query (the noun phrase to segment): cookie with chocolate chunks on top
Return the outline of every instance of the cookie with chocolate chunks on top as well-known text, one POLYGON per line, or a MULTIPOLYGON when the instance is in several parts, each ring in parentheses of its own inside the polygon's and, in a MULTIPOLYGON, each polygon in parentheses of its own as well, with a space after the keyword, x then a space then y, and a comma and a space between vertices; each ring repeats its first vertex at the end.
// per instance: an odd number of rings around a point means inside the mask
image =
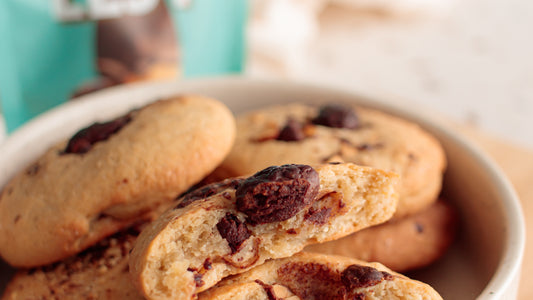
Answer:
POLYGON ((71 138, 52 147, 28 167, 13 178, 3 189, 0 195, 0 255, 13 266, 30 267, 52 263, 77 253, 119 230, 141 219, 153 218, 152 210, 171 204, 174 199, 208 174, 222 161, 231 148, 235 135, 235 120, 230 110, 222 103, 214 99, 192 95, 159 100, 111 120, 102 120, 79 131, 71 138))
POLYGON ((442 177, 446 164, 445 154, 437 139, 413 122, 379 111, 352 104, 327 104, 320 106, 296 103, 291 103, 263 108, 237 116, 237 137, 231 152, 213 176, 220 178, 248 175, 269 166, 289 163, 314 164, 336 161, 353 163, 382 169, 398 173, 402 178, 400 186, 400 200, 395 218, 422 211, 436 201, 441 188, 442 177))
POLYGON ((329 299, 333 300, 356 299, 390 299, 407 300, 424 299, 439 300, 443 298, 429 285, 406 277, 392 271, 379 263, 370 263, 351 258, 339 256, 304 253, 298 253, 291 257, 271 260, 244 273, 227 278, 208 290, 197 295, 199 300, 237 300, 256 299, 261 300, 284 299, 296 300, 301 299, 329 299))
POLYGON ((272 166, 249 177, 235 181, 231 179, 202 188, 197 192, 192 192, 177 201, 176 205, 165 213, 142 232, 135 246, 130 259, 130 272, 137 287, 149 299, 188 299, 212 286, 226 276, 241 273, 270 259, 290 256, 302 250, 306 245, 333 240, 370 226, 384 222, 393 215, 398 199, 397 188, 398 177, 395 173, 349 164, 328 164, 316 166, 289 164, 291 165, 272 166), (203 194, 207 196, 202 199, 198 196, 203 194))

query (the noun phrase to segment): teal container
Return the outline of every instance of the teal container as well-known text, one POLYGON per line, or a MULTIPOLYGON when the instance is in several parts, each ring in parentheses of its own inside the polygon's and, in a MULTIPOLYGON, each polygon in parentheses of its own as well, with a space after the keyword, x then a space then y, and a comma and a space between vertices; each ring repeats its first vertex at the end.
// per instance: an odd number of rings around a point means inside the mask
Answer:
MULTIPOLYGON (((108 20, 113 20, 128 15, 133 15, 132 19, 143 17, 143 11, 150 11, 154 4, 165 6, 178 45, 175 64, 180 78, 240 73, 243 68, 245 45, 244 36, 248 6, 246 0, 227 0, 223 1, 201 0, 167 0, 157 3, 161 0, 142 0, 144 7, 97 7, 98 3, 128 3, 128 1, 104 1, 36 0, 0 0, 0 69, 0 92, 1 106, 9 133, 25 122, 43 112, 68 100, 73 94, 77 87, 101 77, 103 72, 99 64, 97 46, 98 23, 108 20)), ((139 78, 123 80, 110 76, 113 85, 143 79, 139 78)), ((130 28, 135 28, 139 23, 135 21, 130 28)))

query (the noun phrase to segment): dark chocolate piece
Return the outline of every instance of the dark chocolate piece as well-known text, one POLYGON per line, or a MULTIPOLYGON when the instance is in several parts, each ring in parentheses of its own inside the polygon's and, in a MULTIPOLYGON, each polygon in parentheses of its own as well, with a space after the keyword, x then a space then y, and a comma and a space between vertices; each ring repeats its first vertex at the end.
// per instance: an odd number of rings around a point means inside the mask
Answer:
POLYGON ((303 130, 303 126, 297 121, 293 119, 288 119, 287 123, 286 124, 282 129, 276 139, 281 141, 285 141, 289 142, 293 141, 297 141, 301 140, 305 138, 305 134, 303 130))
POLYGON ((321 125, 336 128, 341 128, 354 129, 359 126, 359 122, 358 118, 356 114, 352 108, 347 106, 335 105, 329 104, 331 105, 326 105, 321 108, 317 117, 312 120, 313 124, 321 125))
POLYGON ((39 163, 34 163, 26 170, 26 174, 29 176, 33 176, 37 174, 40 171, 41 167, 39 163))
POLYGON ((260 285, 262 286, 262 287, 265 291, 267 295, 269 300, 282 300, 282 298, 279 298, 275 295, 274 290, 272 285, 266 284, 260 280, 256 278, 255 282, 260 285))
POLYGON ((312 208, 305 214, 304 219, 317 225, 325 225, 327 222, 330 216, 332 208, 324 207, 323 208, 317 209, 312 208))
POLYGON ((82 154, 88 152, 92 148, 95 143, 107 140, 112 135, 116 133, 128 123, 130 122, 132 118, 131 113, 111 121, 103 123, 95 123, 90 126, 79 131, 70 139, 64 153, 82 154))
POLYGON ((230 213, 226 213, 225 217, 220 220, 216 225, 219 232, 223 238, 227 240, 229 246, 233 254, 237 252, 240 248, 243 242, 249 238, 251 234, 245 223, 240 221, 236 216, 230 213))
POLYGON ((236 191, 236 204, 238 210, 248 215, 249 220, 253 223, 260 224, 282 221, 286 220, 295 215, 304 208, 310 205, 317 195, 319 188, 319 175, 313 168, 307 165, 301 165, 289 164, 291 165, 273 166, 265 169, 257 173, 243 181, 236 191))
POLYGON ((347 299, 348 292, 340 280, 340 274, 326 265, 319 263, 288 263, 280 267, 278 271, 279 280, 296 295, 302 299, 347 299))
POLYGON ((358 265, 350 265, 343 271, 341 275, 341 279, 344 285, 350 290, 358 288, 367 287, 373 286, 378 284, 384 280, 391 280, 394 278, 389 273, 383 272, 371 267, 364 266, 358 265))

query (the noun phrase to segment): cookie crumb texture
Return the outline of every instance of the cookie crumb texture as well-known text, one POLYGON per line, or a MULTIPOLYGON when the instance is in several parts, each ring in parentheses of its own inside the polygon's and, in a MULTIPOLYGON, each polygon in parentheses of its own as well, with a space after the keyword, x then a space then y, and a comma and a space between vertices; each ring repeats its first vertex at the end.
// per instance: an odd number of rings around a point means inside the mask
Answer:
POLYGON ((300 253, 288 258, 271 260, 244 273, 224 279, 212 288, 198 295, 198 300, 236 300, 255 299, 259 300, 288 299, 292 300, 303 299, 329 299, 333 300, 356 299, 429 299, 442 299, 438 293, 428 285, 418 281, 412 280, 389 269, 378 263, 368 263, 344 257, 304 253, 300 253))
POLYGON ((109 122, 97 123, 80 131, 68 141, 55 145, 8 183, 0 195, 0 255, 13 266, 32 267, 56 262, 83 250, 105 237, 139 220, 152 218, 157 209, 171 203, 174 198, 185 191, 212 171, 225 157, 233 144, 235 133, 235 121, 231 112, 221 103, 213 99, 197 96, 184 96, 157 101, 109 122))
POLYGON ((251 174, 269 166, 290 163, 297 163, 310 165, 329 162, 348 162, 377 168, 398 173, 402 179, 399 187, 400 199, 395 217, 400 217, 418 212, 430 206, 436 200, 441 188, 442 175, 446 166, 446 158, 442 147, 437 140, 417 124, 383 112, 351 104, 330 104, 319 106, 295 103, 267 107, 243 114, 237 117, 237 137, 231 152, 217 171, 222 176, 241 176, 251 174))
POLYGON ((312 243, 319 243, 342 237, 366 227, 385 222, 393 215, 398 199, 396 188, 398 178, 397 174, 351 164, 328 164, 314 167, 299 165, 286 165, 269 168, 241 181, 237 186, 229 185, 224 189, 216 190, 217 185, 203 188, 203 191, 217 191, 206 198, 193 201, 187 200, 187 195, 179 201, 187 201, 187 205, 178 204, 147 227, 141 234, 134 248, 130 261, 130 272, 135 283, 148 299, 188 299, 209 288, 228 275, 241 273, 270 259, 290 256, 312 243), (311 198, 295 205, 290 200, 287 204, 298 209, 290 209, 290 217, 277 197, 290 199, 293 195, 290 190, 296 190, 298 194, 311 198), (244 205, 238 203, 238 196, 241 192, 249 198, 244 205), (265 206, 268 218, 262 216, 265 206), (260 213, 259 223, 254 212, 260 213), (273 218, 279 214, 284 217, 273 218), (207 260, 209 268, 205 268, 207 260))

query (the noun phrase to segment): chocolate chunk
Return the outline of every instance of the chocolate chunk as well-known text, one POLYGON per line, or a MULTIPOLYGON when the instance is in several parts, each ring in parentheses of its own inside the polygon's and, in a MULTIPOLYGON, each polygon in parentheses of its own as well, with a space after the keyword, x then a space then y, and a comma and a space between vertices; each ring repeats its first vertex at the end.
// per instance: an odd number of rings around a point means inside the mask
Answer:
POLYGON ((26 171, 26 174, 29 176, 33 176, 37 174, 40 170, 40 168, 41 168, 39 163, 35 163, 29 167, 26 171))
POLYGON ((357 288, 374 286, 378 284, 384 280, 392 280, 393 276, 385 272, 380 271, 374 268, 365 266, 357 265, 350 265, 342 272, 341 276, 341 280, 348 290, 352 290, 357 288))
POLYGON ((281 282, 296 295, 301 299, 349 299, 350 295, 340 280, 340 275, 338 271, 332 269, 324 263, 289 263, 285 264, 278 269, 279 282, 281 282))
POLYGON ((123 127, 132 120, 131 113, 111 121, 103 123, 95 123, 90 126, 79 131, 70 139, 64 153, 69 153, 82 154, 88 152, 92 147, 95 143, 106 140, 112 135, 116 133, 123 127))
POLYGON ((326 224, 328 220, 335 216, 345 214, 347 211, 346 205, 343 201, 342 193, 336 192, 333 191, 323 195, 313 203, 309 209, 304 216, 304 220, 315 224, 321 226, 326 224))
POLYGON ((421 224, 417 222, 415 224, 415 228, 418 234, 419 233, 423 233, 424 229, 424 226, 421 224))
POLYGON ((230 179, 227 179, 223 181, 211 184, 206 185, 188 192, 181 197, 181 199, 178 199, 179 204, 175 207, 176 209, 185 207, 194 202, 203 199, 207 198, 220 192, 228 188, 237 188, 240 182, 244 180, 239 178, 234 178, 230 179))
POLYGON ((313 168, 307 165, 303 165, 289 164, 291 165, 273 166, 265 169, 257 173, 243 181, 236 191, 236 204, 238 210, 248 215, 249 220, 256 224, 262 224, 287 220, 312 203, 318 193, 319 185, 319 175, 313 168))
POLYGON ((241 222, 236 216, 230 213, 226 213, 225 217, 220 220, 216 225, 219 232, 224 239, 226 239, 232 252, 232 254, 237 252, 240 248, 243 242, 249 238, 251 234, 245 223, 241 222))
POLYGON ((204 275, 197 273, 194 274, 194 279, 196 287, 200 287, 204 285, 206 283, 202 280, 203 276, 204 275))
POLYGON ((273 286, 265 283, 258 279, 256 279, 255 282, 260 285, 262 286, 262 287, 265 291, 267 295, 269 300, 281 300, 275 294, 273 290, 273 286))
POLYGON ((282 141, 297 141, 301 140, 305 138, 305 134, 303 130, 303 126, 297 121, 293 119, 288 119, 287 123, 286 124, 282 129, 276 139, 282 141))
POLYGON ((322 225, 326 224, 329 218, 332 209, 327 207, 323 207, 323 208, 317 210, 317 209, 312 208, 305 214, 304 219, 317 225, 322 225))
POLYGON ((210 258, 208 258, 204 261, 203 266, 204 270, 211 270, 212 268, 212 263, 210 258))
POLYGON ((336 128, 341 128, 354 129, 359 126, 359 121, 357 116, 352 108, 346 106, 336 105, 326 105, 321 108, 317 117, 312 120, 313 124, 321 125, 336 128))

